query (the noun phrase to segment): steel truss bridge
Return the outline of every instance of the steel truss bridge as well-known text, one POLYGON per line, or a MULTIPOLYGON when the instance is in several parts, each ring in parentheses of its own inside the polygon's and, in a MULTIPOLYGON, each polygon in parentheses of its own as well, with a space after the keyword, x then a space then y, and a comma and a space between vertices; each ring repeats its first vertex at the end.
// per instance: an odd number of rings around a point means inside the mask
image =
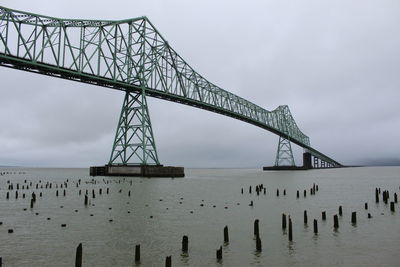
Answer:
POLYGON ((194 70, 169 44, 146 17, 142 17, 117 21, 65 19, 51 17, 0 7, 0 65, 2 66, 124 91, 125 96, 109 163, 116 165, 140 164, 144 165, 159 164, 156 147, 146 100, 146 96, 154 97, 203 109, 244 121, 274 133, 280 137, 275 165, 285 165, 284 161, 294 164, 290 142, 294 143, 302 147, 314 157, 314 167, 341 167, 340 163, 311 147, 310 140, 298 127, 287 105, 280 106, 273 111, 269 111, 226 90, 210 82, 194 70))

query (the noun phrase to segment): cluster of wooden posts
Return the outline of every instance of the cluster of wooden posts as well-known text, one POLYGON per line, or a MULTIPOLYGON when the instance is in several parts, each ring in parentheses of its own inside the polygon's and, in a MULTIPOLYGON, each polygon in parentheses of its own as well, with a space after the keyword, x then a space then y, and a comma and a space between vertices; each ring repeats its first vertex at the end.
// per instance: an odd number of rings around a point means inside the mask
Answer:
MULTIPOLYGON (((52 182, 43 182, 40 180, 36 183, 34 183, 25 179, 23 183, 13 183, 9 180, 7 180, 7 186, 6 199, 8 200, 12 197, 11 195, 14 191, 14 196, 17 201, 20 198, 24 199, 28 197, 27 193, 24 192, 28 190, 54 190, 55 195, 56 197, 63 196, 65 197, 67 194, 67 189, 70 183, 69 179, 58 183, 52 182)), ((37 200, 37 194, 33 191, 30 196, 31 196, 30 203, 30 210, 34 209, 34 206, 37 200)), ((86 206, 90 205, 89 194, 89 190, 85 188, 84 205, 86 206)), ((112 181, 103 179, 103 183, 107 185, 112 182, 121 184, 121 180, 116 181, 112 181)), ((76 184, 76 188, 79 188, 83 180, 79 179, 72 182, 76 184)), ((94 179, 89 180, 91 181, 86 181, 86 184, 97 184, 100 182, 94 179)), ((91 194, 92 199, 96 199, 96 193, 95 189, 92 189, 91 194)), ((98 194, 102 195, 104 189, 100 188, 98 190, 98 194)), ((105 188, 105 193, 110 194, 109 187, 105 188)), ((14 229, 8 229, 8 233, 14 233, 14 229)), ((83 191, 79 189, 78 196, 82 195, 83 191)), ((43 193, 40 191, 39 194, 39 198, 43 197, 43 193)), ((60 227, 66 227, 66 223, 62 223, 60 227)), ((131 192, 129 189, 127 193, 130 198, 131 192)), ((10 172, 4 172, 4 174, 13 174, 10 172)), ((132 181, 133 180, 129 181, 130 186, 132 186, 132 181)), ((122 193, 122 189, 120 189, 118 193, 122 193)), ((39 215, 38 211, 34 215, 39 215)), ((46 220, 51 220, 50 216, 46 220)), ((25 172, 20 172, 20 174, 24 174, 25 172)), ((25 212, 28 208, 24 208, 25 212)), ((4 223, 0 222, 0 226, 4 223)), ((60 208, 64 208, 61 205, 60 208)), ((76 209, 75 212, 79 212, 76 209)), ((111 218, 109 221, 113 221, 111 218)), ((125 178, 123 180, 125 183, 125 178)))
MULTIPOLYGON (((33 183, 26 180, 22 183, 11 183, 9 179, 7 182, 8 191, 6 193, 6 199, 10 199, 10 195, 14 190, 15 200, 22 196, 24 200, 26 196, 25 190, 33 190, 50 189, 55 190, 55 197, 66 196, 67 192, 66 189, 71 185, 69 179, 61 182, 62 183, 44 182, 40 179, 38 183, 33 183)), ((73 182, 78 190, 79 196, 84 194, 84 206, 91 205, 89 196, 95 200, 96 195, 109 194, 109 187, 89 190, 87 189, 80 189, 81 179, 73 182)), ((388 201, 391 199, 388 190, 383 190, 382 193, 380 188, 375 188, 375 202, 379 203, 381 199, 386 205, 390 204, 390 212, 395 213, 395 205, 398 201, 397 197, 397 193, 393 193, 393 201, 388 201)), ((282 212, 282 229, 288 233, 288 238, 289 242, 293 242, 293 233, 292 220, 290 216, 282 212)), ((262 241, 260 235, 260 222, 257 218, 254 222, 254 230, 255 248, 257 252, 262 252, 262 241)), ((308 191, 311 196, 316 194, 319 190, 319 186, 314 183, 309 189, 299 190, 296 191, 296 198, 300 198, 300 192, 306 199, 308 191)), ((339 228, 339 216, 343 216, 343 207, 339 205, 337 214, 333 214, 333 227, 335 231, 339 228)), ((80 243, 76 250, 76 261, 75 266, 82 266, 82 244, 80 243)), ((266 195, 268 189, 262 184, 254 185, 254 190, 257 195, 263 194, 266 195)), ((188 254, 188 236, 184 235, 182 239, 182 252, 188 254)), ((141 263, 140 250, 140 245, 136 245, 135 250, 135 263, 141 263)), ((217 261, 222 261, 223 253, 223 245, 216 249, 216 257, 217 261)), ((229 243, 229 235, 228 226, 225 226, 223 230, 224 241, 225 245, 229 243)), ((37 200, 37 196, 35 192, 31 192, 30 208, 33 209, 37 200)), ((357 211, 351 212, 351 223, 355 226, 357 223, 357 211)), ((277 198, 281 195, 286 196, 287 192, 286 189, 280 190, 279 188, 275 190, 277 198)), ((313 219, 313 230, 314 234, 318 234, 318 219, 313 219)), ((166 256, 165 261, 165 266, 172 266, 172 256, 166 256)), ((304 209, 303 218, 304 225, 308 224, 308 212, 304 209)), ((112 182, 121 184, 121 180, 114 180, 110 181, 103 179, 105 186, 112 182)), ((321 211, 321 217, 322 221, 326 221, 327 217, 326 211, 321 211)), ((85 183, 87 184, 97 184, 101 182, 93 179, 85 183)), ((249 186, 248 193, 253 194, 253 187, 249 186)), ((368 202, 364 202, 364 209, 368 211, 368 202)), ((127 190, 128 197, 131 197, 131 191, 127 190)), ((14 229, 8 229, 8 233, 13 233, 14 229)), ((255 206, 252 200, 248 206, 255 206)), ((241 187, 241 194, 244 194, 244 189, 241 187)), ((40 191, 38 195, 40 197, 44 196, 40 191)), ((368 213, 368 218, 372 218, 372 214, 368 213)), ((0 267, 2 266, 2 259, 0 256, 0 267)), ((66 224, 62 224, 61 227, 66 227, 66 224)), ((132 179, 129 182, 132 187, 132 179)), ((117 192, 121 193, 122 189, 117 192)), ((125 177, 122 181, 125 182, 125 177)))

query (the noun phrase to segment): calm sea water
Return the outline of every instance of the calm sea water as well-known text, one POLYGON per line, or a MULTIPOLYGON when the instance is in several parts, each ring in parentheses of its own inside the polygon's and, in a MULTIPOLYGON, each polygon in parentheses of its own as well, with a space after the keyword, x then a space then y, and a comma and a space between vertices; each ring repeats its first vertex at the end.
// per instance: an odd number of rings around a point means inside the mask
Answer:
POLYGON ((400 192, 400 167, 365 167, 353 168, 288 172, 266 172, 256 169, 186 169, 186 178, 143 178, 95 177, 96 183, 88 175, 88 169, 22 169, 0 168, 0 172, 13 172, 0 176, 0 253, 4 266, 74 266, 76 246, 83 243, 83 266, 134 266, 134 250, 136 243, 141 245, 141 266, 164 266, 166 256, 172 255, 172 266, 381 266, 400 266, 400 207, 396 203, 394 213, 381 201, 375 204, 375 187, 390 191, 390 201, 394 200, 393 193, 400 192), (288 233, 281 228, 281 213, 290 215, 293 222, 293 242, 288 242, 288 233), (262 252, 256 252, 253 225, 255 219, 260 219, 260 235, 262 242, 262 252), (338 213, 339 204, 343 206, 343 216, 339 218, 339 230, 333 231, 333 215, 338 213), (181 254, 181 243, 183 234, 189 237, 189 254, 181 254), (216 251, 222 244, 224 257, 221 262, 216 262, 216 251), (229 227, 229 245, 223 242, 223 226, 229 227), (267 193, 257 196, 254 188, 263 183, 267 193), (319 234, 314 236, 312 224, 314 218, 318 219, 319 234), (37 198, 34 208, 30 209, 31 192, 36 192, 37 198), (308 193, 315 182, 320 189, 314 196, 308 193), (353 211, 357 211, 357 225, 351 225, 351 215, 353 211), (88 188, 90 205, 84 206, 84 195, 88 188), (303 223, 303 211, 308 211, 308 226, 303 223), (68 185, 65 197, 60 187, 65 181, 68 185), (327 211, 327 221, 321 221, 321 211, 327 211), (52 188, 40 189, 47 183, 52 183, 52 188), (8 190, 8 181, 14 185, 14 190, 8 190), (369 205, 369 210, 363 209, 366 201, 369 205), (296 190, 300 190, 300 198, 296 197, 296 190), (249 194, 248 189, 251 184, 253 193, 249 194), (6 193, 10 191, 10 199, 6 199, 6 193), (303 197, 303 190, 307 190, 307 196, 303 197), (249 206, 250 201, 254 201, 254 207, 249 206), (278 188, 281 196, 275 196, 278 188), (371 219, 366 218, 368 213, 372 215, 371 219), (14 233, 8 233, 8 229, 13 229, 14 233), (81 184, 75 187, 80 178, 81 184), (94 188, 95 198, 91 197, 94 188), (16 190, 19 195, 15 200, 16 190), (19 182, 19 190, 15 189, 19 182))

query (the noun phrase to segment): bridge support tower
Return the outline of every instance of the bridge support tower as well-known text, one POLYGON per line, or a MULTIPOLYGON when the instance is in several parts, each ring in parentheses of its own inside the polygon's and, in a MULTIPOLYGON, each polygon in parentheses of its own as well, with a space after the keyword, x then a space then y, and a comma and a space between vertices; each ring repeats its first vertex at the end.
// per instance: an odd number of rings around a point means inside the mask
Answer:
POLYGON ((122 107, 114 141, 108 165, 97 167, 90 167, 90 174, 93 176, 101 175, 112 176, 130 176, 163 177, 184 177, 184 169, 180 167, 162 166, 159 161, 148 108, 145 92, 143 89, 141 93, 133 92, 126 92, 122 107))
POLYGON ((292 150, 290 141, 288 139, 281 137, 279 137, 279 142, 276 156, 275 165, 276 166, 295 166, 295 163, 292 150))

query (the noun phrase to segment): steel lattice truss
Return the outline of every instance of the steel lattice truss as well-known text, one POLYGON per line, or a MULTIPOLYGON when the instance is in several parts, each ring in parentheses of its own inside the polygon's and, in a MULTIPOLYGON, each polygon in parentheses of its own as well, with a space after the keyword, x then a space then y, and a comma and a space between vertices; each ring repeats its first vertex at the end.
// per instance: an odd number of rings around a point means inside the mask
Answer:
POLYGON ((192 68, 170 47, 168 43, 146 17, 117 21, 63 19, 33 14, 21 11, 0 7, 0 64, 4 66, 82 82, 89 83, 120 90, 135 92, 141 92, 141 88, 145 88, 146 95, 160 98, 200 108, 219 113, 242 120, 268 130, 301 146, 320 158, 335 165, 340 165, 339 163, 311 147, 309 138, 299 129, 287 106, 280 106, 273 111, 269 111, 221 88, 208 81, 192 68))

